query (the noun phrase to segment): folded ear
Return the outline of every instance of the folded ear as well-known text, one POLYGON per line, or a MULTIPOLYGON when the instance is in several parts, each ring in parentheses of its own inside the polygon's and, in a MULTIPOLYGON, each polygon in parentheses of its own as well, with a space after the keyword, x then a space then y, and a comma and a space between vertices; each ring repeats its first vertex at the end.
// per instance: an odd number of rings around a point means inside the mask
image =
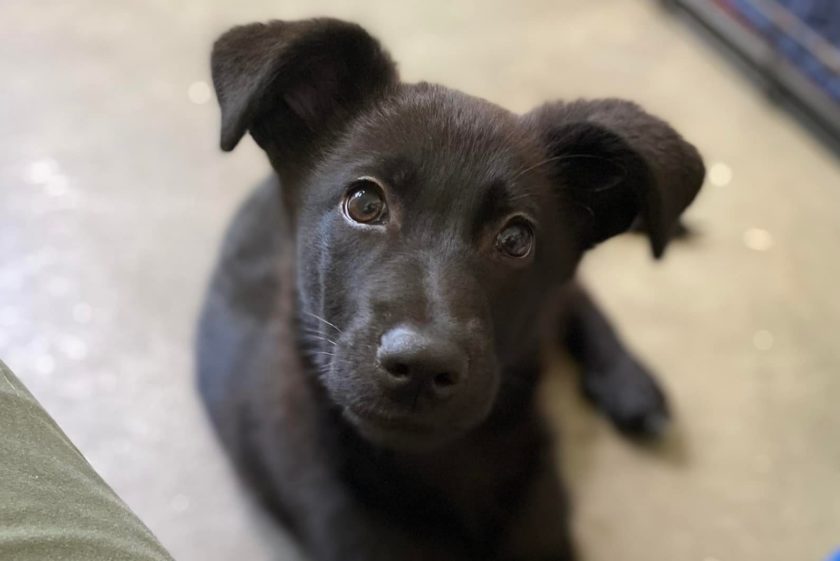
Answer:
POLYGON ((397 81, 395 65, 377 41, 358 25, 332 19, 312 19, 299 21, 274 21, 235 27, 219 38, 214 45, 211 58, 212 77, 222 114, 221 146, 224 151, 232 151, 247 130, 264 149, 279 151, 281 158, 313 147, 339 132, 346 120, 397 81))
POLYGON ((661 256, 681 213, 694 199, 702 184, 705 172, 702 160, 696 149, 663 121, 646 113, 636 104, 624 100, 607 99, 603 100, 549 103, 524 116, 527 123, 538 131, 548 153, 548 165, 562 202, 572 209, 570 219, 581 237, 584 249, 628 229, 636 219, 641 220, 649 236, 654 256, 661 256))

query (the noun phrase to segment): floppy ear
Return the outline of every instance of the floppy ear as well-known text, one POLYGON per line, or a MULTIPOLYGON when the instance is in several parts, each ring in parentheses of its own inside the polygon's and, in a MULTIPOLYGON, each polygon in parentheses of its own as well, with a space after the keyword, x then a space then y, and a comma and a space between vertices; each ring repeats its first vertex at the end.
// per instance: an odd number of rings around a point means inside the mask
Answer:
POLYGON ((635 220, 640 220, 649 236, 654 256, 661 256, 681 213, 694 199, 702 184, 705 172, 702 160, 696 149, 663 121, 646 113, 637 104, 617 99, 550 103, 535 110, 525 116, 526 122, 537 129, 548 154, 548 165, 562 203, 572 210, 569 219, 580 236, 584 249, 628 229, 635 220))
POLYGON ((278 152, 281 159, 313 148, 339 132, 346 120, 397 81, 396 69, 390 58, 377 41, 358 25, 332 19, 313 19, 298 21, 274 21, 235 27, 220 37, 214 45, 211 58, 212 77, 222 114, 221 149, 231 151, 248 130, 266 152, 278 152))

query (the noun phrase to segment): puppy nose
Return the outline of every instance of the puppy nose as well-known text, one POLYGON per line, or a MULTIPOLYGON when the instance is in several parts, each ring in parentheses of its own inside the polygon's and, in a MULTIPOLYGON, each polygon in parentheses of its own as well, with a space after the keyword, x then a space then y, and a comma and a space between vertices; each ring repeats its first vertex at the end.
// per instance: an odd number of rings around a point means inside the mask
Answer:
POLYGON ((443 399, 455 393, 465 374, 467 363, 467 356, 458 346, 448 340, 411 327, 400 326, 387 332, 382 336, 377 354, 377 358, 384 372, 384 384, 393 390, 396 398, 404 397, 414 401, 422 394, 427 394, 436 399, 443 399))

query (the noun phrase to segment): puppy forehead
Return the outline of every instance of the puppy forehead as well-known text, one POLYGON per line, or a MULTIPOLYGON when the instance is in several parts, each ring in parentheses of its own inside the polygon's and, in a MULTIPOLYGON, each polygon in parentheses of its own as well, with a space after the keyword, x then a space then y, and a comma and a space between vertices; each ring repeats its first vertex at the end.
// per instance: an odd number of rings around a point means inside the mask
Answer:
POLYGON ((516 115, 486 101, 438 86, 418 84, 402 86, 396 94, 361 117, 355 124, 349 136, 350 150, 361 166, 372 165, 388 175, 385 179, 400 183, 422 182, 425 187, 488 189, 502 186, 515 191, 517 175, 539 158, 539 151, 516 115))

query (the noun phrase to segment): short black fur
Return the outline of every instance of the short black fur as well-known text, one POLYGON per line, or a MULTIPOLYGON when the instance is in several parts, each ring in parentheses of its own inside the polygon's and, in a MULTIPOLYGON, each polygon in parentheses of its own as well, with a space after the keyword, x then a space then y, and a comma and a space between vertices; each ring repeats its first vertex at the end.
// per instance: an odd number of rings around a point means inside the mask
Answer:
POLYGON ((357 25, 329 19, 246 25, 223 34, 212 50, 213 79, 222 111, 222 149, 231 150, 248 131, 266 152, 276 173, 249 198, 232 221, 208 293, 198 333, 199 387, 219 436, 242 474, 317 561, 573 560, 566 500, 535 399, 541 345, 561 339, 581 365, 581 384, 586 394, 620 429, 636 434, 657 434, 669 417, 664 396, 647 370, 631 355, 573 276, 583 251, 642 222, 659 257, 680 216, 699 190, 705 172, 699 154, 669 126, 632 103, 618 100, 552 102, 521 117, 482 100, 434 85, 400 83, 392 60, 375 39, 357 25), (383 210, 374 222, 357 221, 344 202, 362 184, 383 210), (520 243, 514 255, 498 240, 509 227, 520 243))

